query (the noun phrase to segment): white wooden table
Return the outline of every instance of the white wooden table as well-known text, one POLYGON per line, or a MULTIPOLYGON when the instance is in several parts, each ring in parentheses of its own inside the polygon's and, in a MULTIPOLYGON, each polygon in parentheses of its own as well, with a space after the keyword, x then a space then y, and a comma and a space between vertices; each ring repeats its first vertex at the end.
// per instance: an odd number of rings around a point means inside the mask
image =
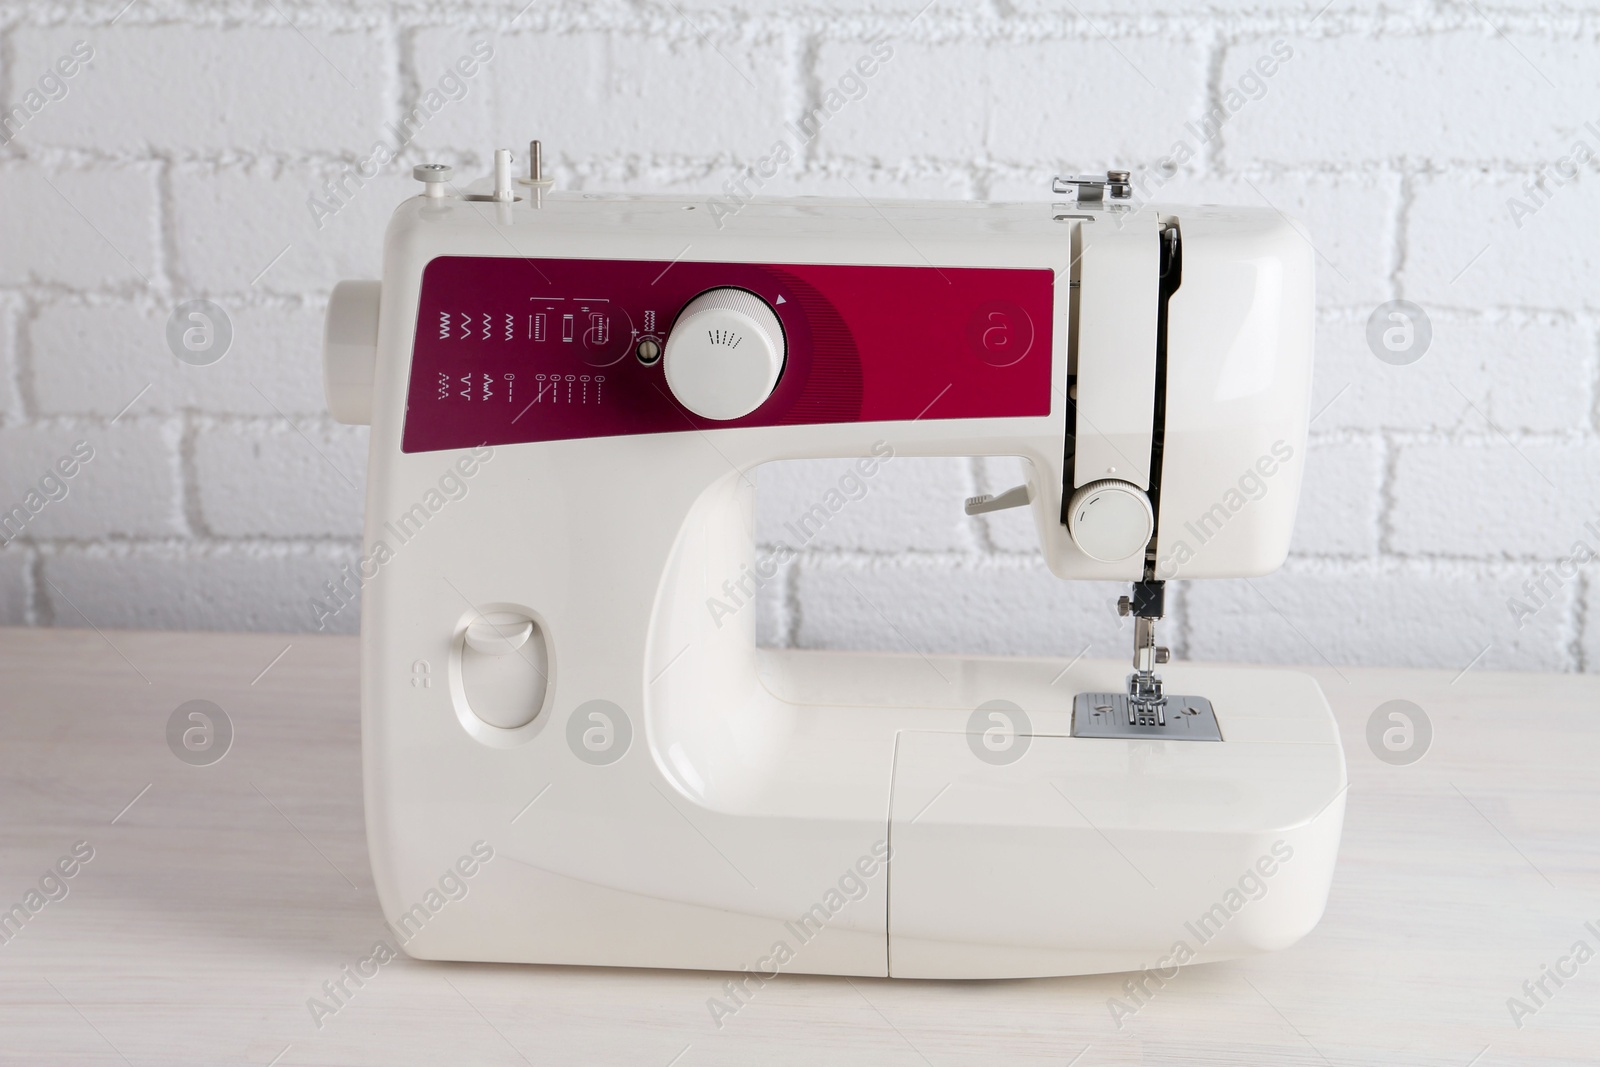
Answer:
POLYGON ((1600 1062, 1600 957, 1586 962, 1517 1028, 1507 1003, 1582 940, 1599 953, 1600 864, 1600 677, 1315 669, 1339 716, 1352 779, 1340 864, 1325 919, 1303 943, 1273 956, 1185 969, 1118 1029, 1107 1006, 1129 976, 958 983, 781 976, 719 1030, 706 1007, 723 974, 394 961, 317 1028, 306 1002, 383 934, 363 844, 355 641, 349 638, 0 629, 0 908, 10 909, 82 840, 94 853, 6 943, 0 944, 0 1062, 23 1064, 678 1064, 1201 1064, 1592 1064, 1600 1062), (224 707, 237 730, 230 753, 213 766, 187 766, 168 749, 165 731, 172 709, 194 698, 224 707), (1391 767, 1368 750, 1365 721, 1381 702, 1411 699, 1431 716, 1435 739, 1421 762, 1391 767))

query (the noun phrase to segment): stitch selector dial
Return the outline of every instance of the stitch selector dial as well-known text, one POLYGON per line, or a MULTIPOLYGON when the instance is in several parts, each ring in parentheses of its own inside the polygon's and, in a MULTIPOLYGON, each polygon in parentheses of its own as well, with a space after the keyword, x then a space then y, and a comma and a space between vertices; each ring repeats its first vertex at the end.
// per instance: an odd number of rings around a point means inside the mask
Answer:
POLYGON ((771 394, 782 371, 786 353, 785 335, 776 313, 763 299, 744 289, 723 286, 700 293, 683 308, 668 335, 663 356, 664 373, 672 394, 684 407, 705 418, 723 421, 738 419, 756 410, 771 394))

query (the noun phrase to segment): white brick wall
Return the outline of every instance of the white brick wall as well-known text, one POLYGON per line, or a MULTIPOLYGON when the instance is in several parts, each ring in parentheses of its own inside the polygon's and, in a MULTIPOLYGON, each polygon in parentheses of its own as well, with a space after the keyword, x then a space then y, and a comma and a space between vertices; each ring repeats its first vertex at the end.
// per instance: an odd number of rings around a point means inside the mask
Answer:
MULTIPOLYGON (((1053 171, 1153 165, 1182 137, 1199 149, 1161 199, 1269 204, 1302 220, 1319 257, 1318 416, 1292 559, 1277 576, 1177 589, 1167 633, 1178 654, 1210 659, 1600 670, 1600 574, 1593 563, 1555 579, 1520 621, 1507 604, 1600 529, 1600 164, 1588 163, 1517 226, 1506 202, 1581 140, 1600 151, 1600 0, 1268 5, 1255 0, 1015 0, 858 3, 836 0, 578 2, 356 5, 141 0, 110 24, 126 0, 18 0, 0 9, 0 98, 9 112, 80 39, 96 52, 0 151, 0 505, 10 507, 81 439, 96 456, 0 555, 0 623, 303 630, 312 624, 305 600, 357 553, 365 436, 324 416, 317 363, 321 312, 336 279, 377 275, 382 228, 413 163, 433 158, 481 173, 490 148, 542 136, 559 179, 568 188, 714 191, 815 104, 879 32, 891 36, 895 56, 768 190, 844 196, 1042 197, 1053 171), (305 204, 481 40, 495 53, 395 162, 319 226, 305 204), (177 363, 164 346, 163 324, 175 303, 204 295, 229 309, 236 339, 224 361, 203 369, 177 363), (1422 303, 1435 329, 1428 356, 1406 368, 1379 363, 1363 340, 1368 314, 1394 297, 1422 303), (1219 105, 1279 39, 1294 53, 1207 142, 1186 128, 1219 105)), ((764 593, 759 619, 765 641, 805 646, 1123 656, 1130 636, 1111 611, 1116 586, 1060 583, 1043 573, 1028 516, 961 517, 960 498, 1012 484, 1011 460, 893 460, 764 593)), ((764 469, 758 535, 770 545, 838 474, 826 462, 764 469)))

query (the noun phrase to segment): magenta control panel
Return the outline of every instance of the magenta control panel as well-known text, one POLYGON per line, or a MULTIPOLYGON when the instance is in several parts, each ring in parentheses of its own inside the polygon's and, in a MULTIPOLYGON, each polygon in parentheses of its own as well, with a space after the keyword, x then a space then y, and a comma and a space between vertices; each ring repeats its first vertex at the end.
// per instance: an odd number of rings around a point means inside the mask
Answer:
POLYGON ((489 445, 753 426, 1040 416, 1050 413, 1054 274, 1048 269, 766 264, 441 256, 424 268, 402 443, 405 453, 489 445), (731 286, 749 290, 771 306, 785 332, 786 362, 771 396, 749 415, 728 422, 700 418, 673 399, 661 359, 680 309, 708 289, 731 286))

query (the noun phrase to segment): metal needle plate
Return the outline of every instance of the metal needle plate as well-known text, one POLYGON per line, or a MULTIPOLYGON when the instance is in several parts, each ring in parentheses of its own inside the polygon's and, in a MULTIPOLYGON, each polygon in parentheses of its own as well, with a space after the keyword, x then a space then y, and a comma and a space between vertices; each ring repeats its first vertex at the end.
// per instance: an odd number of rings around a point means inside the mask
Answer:
POLYGON ((1166 695, 1165 724, 1130 725, 1129 696, 1125 693, 1079 693, 1074 698, 1072 736, 1083 738, 1153 738, 1195 741, 1222 741, 1213 706, 1208 699, 1196 696, 1166 695))

